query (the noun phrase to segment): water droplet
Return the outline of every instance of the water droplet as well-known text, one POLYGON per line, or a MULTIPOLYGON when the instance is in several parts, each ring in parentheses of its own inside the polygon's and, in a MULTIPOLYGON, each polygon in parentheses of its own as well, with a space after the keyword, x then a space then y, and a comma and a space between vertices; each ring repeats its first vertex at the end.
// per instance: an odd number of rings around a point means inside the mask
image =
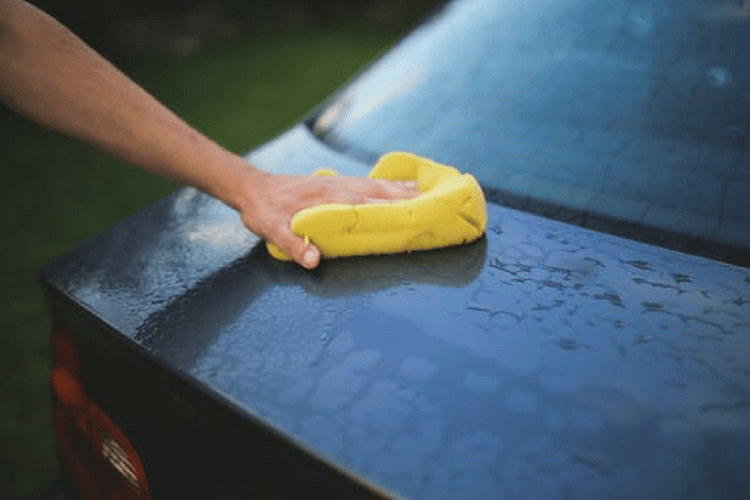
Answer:
POLYGON ((640 10, 630 14, 630 28, 633 34, 640 37, 644 37, 650 33, 653 29, 654 23, 654 18, 652 13, 640 10))
POLYGON ((712 87, 719 88, 723 88, 730 84, 732 79, 732 75, 728 69, 721 67, 717 66, 710 69, 707 74, 707 78, 709 83, 712 87))

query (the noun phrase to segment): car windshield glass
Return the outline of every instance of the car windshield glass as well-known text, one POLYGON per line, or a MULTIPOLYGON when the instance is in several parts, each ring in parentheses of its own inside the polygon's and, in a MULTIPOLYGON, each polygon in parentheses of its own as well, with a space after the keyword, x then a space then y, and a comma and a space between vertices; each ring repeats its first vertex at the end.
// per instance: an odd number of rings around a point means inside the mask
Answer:
POLYGON ((453 1, 352 82, 317 114, 311 126, 318 137, 343 151, 379 154, 394 150, 413 151, 473 173, 492 198, 580 219, 636 228, 649 241, 659 243, 662 235, 675 235, 687 241, 685 250, 720 246, 747 255, 750 240, 750 0, 459 0, 453 1))

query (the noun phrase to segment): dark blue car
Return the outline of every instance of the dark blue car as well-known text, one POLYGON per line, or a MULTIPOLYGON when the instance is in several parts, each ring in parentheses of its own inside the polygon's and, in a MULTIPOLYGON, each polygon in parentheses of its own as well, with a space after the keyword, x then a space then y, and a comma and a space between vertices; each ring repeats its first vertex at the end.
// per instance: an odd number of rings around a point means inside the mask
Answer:
POLYGON ((88 499, 241 498, 580 499, 645 498, 750 499, 750 2, 737 0, 456 0, 445 5, 299 124, 248 155, 248 161, 271 172, 308 173, 320 166, 363 177, 382 152, 408 150, 476 175, 489 199, 486 237, 471 245, 412 254, 327 260, 314 272, 272 259, 230 208, 194 189, 185 187, 89 240, 43 269, 41 276, 54 322, 52 382, 55 430, 67 490, 88 499))

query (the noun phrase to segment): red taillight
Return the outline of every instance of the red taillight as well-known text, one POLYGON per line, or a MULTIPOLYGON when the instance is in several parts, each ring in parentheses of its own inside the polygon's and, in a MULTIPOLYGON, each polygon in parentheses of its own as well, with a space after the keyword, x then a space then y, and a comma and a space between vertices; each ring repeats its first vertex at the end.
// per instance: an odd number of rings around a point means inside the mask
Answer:
POLYGON ((127 437, 101 409, 98 405, 87 396, 77 377, 79 368, 74 341, 65 331, 55 330, 52 335, 53 367, 49 378, 53 396, 53 424, 61 465, 84 500, 144 500, 150 497, 143 467, 138 455, 127 437))
POLYGON ((70 334, 59 329, 54 329, 50 337, 52 350, 53 365, 63 367, 67 369, 72 373, 77 374, 79 370, 79 363, 74 341, 70 334))

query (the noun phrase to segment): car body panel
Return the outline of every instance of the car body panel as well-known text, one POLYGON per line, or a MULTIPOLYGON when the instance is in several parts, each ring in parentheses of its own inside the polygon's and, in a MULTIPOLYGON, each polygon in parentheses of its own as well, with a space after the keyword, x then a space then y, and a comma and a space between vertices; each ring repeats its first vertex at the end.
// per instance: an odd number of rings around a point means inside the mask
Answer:
MULTIPOLYGON (((315 133, 329 143, 379 153, 403 149, 469 170, 486 188, 575 212, 582 219, 598 217, 655 230, 662 239, 671 232, 673 249, 726 246, 724 250, 705 248, 702 255, 747 266, 750 261, 750 206, 745 194, 750 188, 750 71, 750 20, 745 2, 710 0, 516 0, 469 0, 453 2, 385 55, 320 111, 314 122, 315 133), (726 257, 740 250, 745 256, 726 257)), ((653 231, 641 239, 653 242, 653 231)), ((638 239, 638 230, 627 236, 638 239)))
MULTIPOLYGON (((750 276, 747 269, 612 236, 489 203, 487 235, 473 245, 400 255, 329 260, 312 272, 272 259, 259 239, 246 231, 232 209, 192 188, 183 188, 86 242, 43 269, 42 278, 53 290, 78 304, 148 359, 212 398, 268 428, 325 463, 388 496, 409 498, 594 497, 683 498, 696 491, 709 498, 742 498, 750 491, 750 276)), ((302 123, 247 156, 253 164, 273 172, 302 173, 324 166, 349 175, 364 175, 370 167, 321 144, 302 123)))

